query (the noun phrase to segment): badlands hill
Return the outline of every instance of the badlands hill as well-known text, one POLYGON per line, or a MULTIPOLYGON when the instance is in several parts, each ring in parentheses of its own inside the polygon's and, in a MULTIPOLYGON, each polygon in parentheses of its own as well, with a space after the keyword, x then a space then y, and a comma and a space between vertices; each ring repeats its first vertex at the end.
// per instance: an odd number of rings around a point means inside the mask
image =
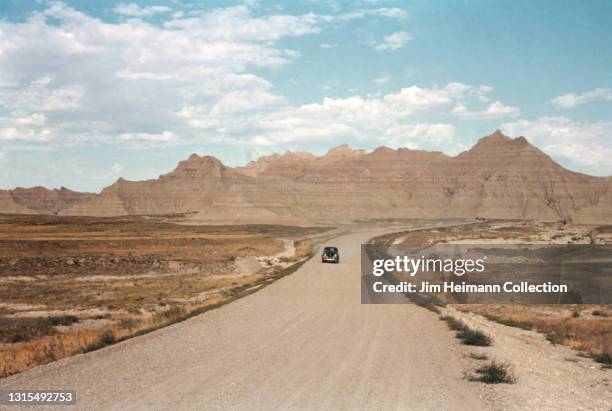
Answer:
POLYGON ((49 189, 38 186, 31 188, 17 188, 13 190, 0 190, 0 212, 5 213, 34 214, 56 214, 65 209, 70 208, 88 199, 95 197, 94 193, 83 193, 73 191, 64 187, 57 189, 49 189))
POLYGON ((452 158, 442 153, 381 147, 371 152, 352 149, 345 145, 334 148, 321 157, 299 152, 264 157, 243 167, 229 168, 213 157, 193 155, 178 164, 177 169, 154 180, 140 181, 119 180, 96 195, 65 196, 55 202, 48 196, 25 195, 17 190, 0 192, 0 211, 13 213, 50 212, 65 215, 111 216, 153 214, 192 213, 193 218, 204 221, 261 222, 322 222, 377 218, 429 218, 474 217, 567 220, 589 223, 612 223, 612 178, 592 177, 564 169, 523 137, 512 139, 497 131, 491 135, 483 138, 471 149, 452 158))

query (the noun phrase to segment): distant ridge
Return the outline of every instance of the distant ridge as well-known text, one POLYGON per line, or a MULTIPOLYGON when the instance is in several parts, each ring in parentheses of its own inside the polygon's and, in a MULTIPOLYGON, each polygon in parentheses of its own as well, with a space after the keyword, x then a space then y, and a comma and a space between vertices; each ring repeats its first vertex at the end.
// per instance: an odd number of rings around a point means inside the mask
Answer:
POLYGON ((380 147, 371 152, 352 149, 346 145, 336 147, 319 157, 303 152, 291 152, 263 157, 242 167, 225 167, 216 157, 192 155, 179 163, 176 169, 153 180, 131 181, 120 179, 99 194, 77 193, 64 189, 52 191, 40 188, 0 191, 0 211, 10 213, 53 213, 67 215, 113 216, 182 213, 190 212, 201 221, 273 222, 331 222, 373 218, 426 218, 477 217, 574 221, 585 223, 612 223, 612 178, 594 177, 566 170, 523 137, 511 138, 498 131, 482 138, 470 149, 454 157, 438 152, 380 147))
POLYGON ((39 186, 30 188, 23 188, 19 187, 12 190, 0 190, 0 212, 8 213, 41 214, 56 214, 65 209, 70 208, 86 200, 94 197, 95 193, 84 193, 73 191, 64 187, 57 189, 48 189, 44 187, 39 186))

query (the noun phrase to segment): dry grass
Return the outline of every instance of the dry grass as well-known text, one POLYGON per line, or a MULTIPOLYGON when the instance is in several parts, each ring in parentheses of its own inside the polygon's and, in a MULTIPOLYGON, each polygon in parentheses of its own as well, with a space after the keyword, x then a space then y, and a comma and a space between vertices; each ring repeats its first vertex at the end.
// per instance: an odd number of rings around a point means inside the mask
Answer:
POLYGON ((454 317, 446 315, 442 315, 440 319, 447 322, 448 327, 452 330, 456 332, 456 337, 460 339, 464 345, 478 346, 489 346, 493 343, 493 338, 479 330, 474 329, 470 327, 462 321, 454 317))
MULTIPOLYGON (((497 322, 510 326, 543 332, 553 344, 563 344, 588 353, 597 361, 605 365, 609 365, 612 358, 612 307, 607 305, 565 305, 454 305, 457 310, 475 312, 497 322)), ((426 229, 413 232, 397 233, 379 237, 373 241, 377 244, 391 245, 400 237, 403 245, 416 245, 455 241, 472 241, 476 244, 483 240, 490 241, 500 240, 516 243, 579 243, 608 244, 612 243, 612 226, 590 227, 559 223, 512 221, 480 221, 472 224, 434 229, 426 229)))
POLYGON ((474 239, 474 243, 478 243, 478 240, 506 239, 523 240, 528 241, 538 234, 538 227, 533 224, 516 221, 505 221, 503 222, 474 222, 474 223, 430 229, 412 230, 407 232, 393 233, 377 237, 374 241, 375 244, 390 245, 394 243, 398 238, 402 238, 401 245, 415 245, 434 244, 467 239, 474 239))
POLYGON ((0 348, 0 377, 5 377, 28 369, 41 364, 45 364, 75 354, 93 351, 123 340, 147 333, 172 324, 183 321, 191 317, 219 307, 269 284, 271 280, 280 278, 297 270, 306 261, 301 261, 287 268, 270 272, 251 283, 236 287, 222 296, 211 298, 201 304, 176 306, 168 307, 165 311, 137 319, 131 318, 125 318, 110 325, 94 329, 80 330, 72 330, 62 333, 56 333, 24 343, 12 344, 0 348))
POLYGON ((17 343, 31 340, 55 333, 55 326, 68 326, 79 321, 76 316, 68 315, 63 316, 21 318, 15 317, 4 318, 0 318, 0 342, 5 343, 17 343))
POLYGON ((599 356, 603 359, 605 355, 612 356, 612 320, 609 316, 612 312, 612 307, 606 306, 576 305, 458 305, 454 307, 461 311, 468 311, 480 314, 491 320, 510 326, 536 330, 545 334, 550 342, 569 346, 576 349, 586 351, 595 357, 599 356), (595 311, 598 315, 592 315, 595 311), (579 315, 575 316, 576 311, 579 315))
POLYGON ((147 218, 143 217, 111 218, 38 216, 0 216, 0 348, 0 377, 5 376, 70 355, 88 351, 180 321, 250 293, 291 271, 303 257, 309 255, 313 243, 308 237, 326 230, 321 228, 253 225, 233 226, 192 226, 173 224, 165 218, 147 218), (294 240, 295 256, 282 258, 282 265, 272 264, 246 270, 239 268, 240 259, 253 259, 258 256, 273 256, 285 248, 280 238, 294 240))

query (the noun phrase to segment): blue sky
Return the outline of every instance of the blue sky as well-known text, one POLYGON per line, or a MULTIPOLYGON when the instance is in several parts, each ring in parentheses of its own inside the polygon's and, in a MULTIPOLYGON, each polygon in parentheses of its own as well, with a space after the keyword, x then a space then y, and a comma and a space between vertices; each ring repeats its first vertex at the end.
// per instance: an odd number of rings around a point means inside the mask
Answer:
POLYGON ((601 176, 612 175, 612 3, 607 1, 576 2, 572 1, 354 1, 312 0, 285 2, 137 1, 51 1, 1 0, 0 5, 0 188, 39 185, 98 191, 121 176, 128 179, 156 178, 193 152, 215 155, 228 165, 240 165, 267 153, 304 150, 320 154, 341 143, 368 150, 382 145, 444 151, 453 155, 471 147, 479 138, 499 128, 511 136, 523 135, 569 169, 601 176))

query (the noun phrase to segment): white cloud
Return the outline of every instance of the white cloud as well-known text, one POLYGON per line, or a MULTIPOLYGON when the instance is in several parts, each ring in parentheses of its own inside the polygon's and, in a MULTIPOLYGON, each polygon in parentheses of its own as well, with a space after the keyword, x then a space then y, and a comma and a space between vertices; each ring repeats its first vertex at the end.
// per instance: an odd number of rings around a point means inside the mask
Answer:
POLYGON ((116 163, 111 166, 111 170, 112 172, 117 174, 121 172, 124 168, 120 164, 116 163))
POLYGON ((360 9, 335 16, 326 16, 325 18, 329 21, 335 20, 340 21, 344 21, 362 18, 368 16, 377 16, 389 18, 394 18, 399 19, 404 18, 408 15, 404 10, 397 8, 370 8, 368 9, 360 9))
MULTIPOLYGON (((327 145, 339 139, 371 145, 390 144, 400 146, 453 150, 455 127, 437 120, 429 122, 419 115, 437 112, 447 114, 452 107, 467 106, 474 99, 487 101, 492 90, 489 86, 454 83, 429 88, 413 85, 382 95, 354 95, 343 98, 324 98, 311 104, 293 105, 287 103, 260 73, 295 61, 299 54, 280 45, 284 39, 317 33, 347 19, 347 15, 325 16, 309 13, 301 15, 255 15, 252 8, 239 6, 179 14, 157 10, 158 23, 132 18, 116 23, 94 18, 61 3, 50 3, 44 10, 34 13, 22 22, 0 20, 0 140, 16 145, 49 148, 102 142, 124 147, 146 147, 176 144, 213 144, 281 149, 288 144, 302 144, 306 147, 317 142, 327 145)), ((396 50, 413 38, 410 34, 400 31, 385 37, 381 50, 396 50)), ((362 10, 349 18, 368 16, 399 18, 405 14, 399 9, 362 10)), ((496 116, 510 109, 496 102, 483 111, 496 116)), ((338 79, 331 78, 320 84, 339 90, 338 79)), ((374 82, 384 84, 388 79, 381 77, 374 82)))
POLYGON ((46 123, 46 118, 44 114, 36 113, 30 114, 32 115, 22 117, 18 117, 14 119, 15 123, 26 126, 42 126, 46 123))
MULTIPOLYGON (((0 109, 1 139, 5 141, 46 142, 59 146, 104 142, 131 147, 135 145, 188 144, 197 141, 245 140, 256 135, 255 141, 275 141, 299 139, 297 134, 317 136, 348 134, 365 137, 367 125, 356 120, 359 115, 371 119, 378 125, 370 127, 382 136, 381 121, 375 118, 376 113, 391 116, 391 125, 416 111, 424 111, 451 103, 456 93, 463 93, 452 84, 442 89, 408 87, 380 98, 352 97, 344 99, 325 99, 322 103, 290 107, 267 80, 252 72, 257 69, 279 67, 298 59, 299 53, 277 45, 280 40, 319 32, 347 20, 375 16, 386 18, 402 18, 407 15, 402 9, 382 7, 335 15, 254 14, 253 8, 245 5, 177 13, 165 6, 142 6, 129 2, 117 5, 113 11, 123 16, 136 18, 123 19, 118 23, 92 17, 61 2, 51 2, 43 10, 34 12, 23 21, 0 20, 0 84, 8 86, 0 88, 0 107, 10 107, 10 111, 0 109), (293 121, 303 126, 297 133, 285 126, 293 121), (161 19, 156 23, 140 19, 154 15, 161 19), (317 116, 322 116, 322 127, 317 116)), ((408 33, 400 31, 384 38, 384 45, 390 50, 399 48, 412 38, 408 33)), ((332 79, 324 85, 334 88, 339 84, 332 79)), ((337 44, 323 43, 321 47, 335 47, 337 44)), ((387 79, 381 78, 375 81, 381 85, 387 79)))
POLYGON ((322 142, 333 140, 353 141, 359 143, 369 142, 375 145, 385 144, 415 148, 434 148, 452 151, 456 144, 453 140, 455 127, 449 124, 416 122, 410 117, 417 113, 424 113, 450 106, 471 96, 476 87, 459 83, 450 83, 442 88, 424 88, 416 86, 406 87, 396 92, 377 97, 354 96, 345 98, 326 98, 320 103, 307 104, 296 107, 283 107, 256 118, 251 124, 231 125, 223 129, 228 133, 240 133, 246 128, 254 134, 250 141, 255 146, 280 148, 287 144, 322 142))
POLYGON ((375 44, 374 48, 378 50, 396 50, 401 48, 410 41, 415 38, 409 33, 404 31, 398 31, 384 37, 382 43, 375 44))
POLYGON ((493 91, 493 87, 485 85, 483 85, 475 89, 475 94, 478 99, 482 102, 488 102, 489 100, 488 94, 492 92, 493 91))
POLYGON ((431 147, 446 148, 445 152, 453 151, 452 148, 457 142, 454 142, 455 126, 448 124, 433 124, 417 123, 415 124, 402 124, 390 127, 386 132, 384 142, 393 147, 407 147, 413 149, 425 147, 431 147))
POLYGON ((0 141, 38 142, 43 142, 48 141, 53 137, 54 129, 46 126, 46 115, 39 113, 34 113, 27 115, 19 115, 19 111, 15 111, 12 116, 6 117, 0 117, 0 141))
MULTIPOLYGON (((447 112, 448 108, 477 97, 482 88, 455 82, 442 87, 425 88, 417 86, 405 87, 395 92, 376 96, 364 96, 356 95, 344 98, 324 98, 321 102, 292 106, 281 103, 269 105, 262 110, 242 111, 240 116, 233 116, 231 111, 219 110, 212 111, 198 106, 185 106, 178 114, 193 126, 212 133, 224 144, 246 145, 252 147, 262 147, 266 149, 286 149, 286 145, 307 147, 312 144, 328 144, 335 140, 350 141, 357 145, 369 144, 374 145, 388 144, 416 148, 431 148, 453 152, 458 145, 453 139, 455 127, 449 124, 423 122, 418 115, 434 112, 447 112), (250 136, 246 142, 244 136, 250 136)), ((241 104, 231 104, 233 108, 241 104)), ((248 98, 244 101, 258 100, 248 98)))
POLYGON ((578 168, 593 175, 612 175, 612 148, 610 144, 610 137, 612 133, 612 122, 600 122, 592 123, 575 121, 567 117, 541 117, 533 121, 521 120, 503 124, 500 129, 505 133, 514 136, 522 135, 530 140, 548 154, 559 160, 565 165, 572 168, 578 168))
MULTIPOLYGON (((236 6, 198 13, 196 16, 169 20, 164 23, 165 29, 175 29, 184 30, 198 36, 200 40, 204 40, 208 43, 215 41, 226 41, 231 42, 242 41, 251 43, 259 41, 273 41, 290 36, 300 36, 321 31, 321 24, 335 20, 331 16, 321 16, 311 13, 300 15, 273 15, 257 17, 252 16, 250 9, 245 6, 236 6)), ((206 49, 201 46, 196 49, 201 52, 206 49)))
POLYGON ((606 88, 598 88, 579 94, 567 94, 556 97, 551 100, 551 103, 558 108, 571 108, 580 105, 586 104, 597 100, 608 101, 612 101, 612 89, 606 88))
POLYGON ((405 18, 407 15, 406 11, 403 10, 398 8, 380 8, 376 9, 372 9, 368 10, 370 14, 391 18, 405 18))
POLYGON ((516 107, 508 106, 503 105, 500 101, 496 101, 490 104, 486 109, 478 111, 470 111, 465 105, 461 103, 454 107, 450 114, 452 114, 460 117, 472 119, 492 119, 519 115, 520 109, 516 107))
POLYGON ((6 127, 0 127, 0 141, 37 141, 41 142, 48 141, 51 137, 53 133, 51 129, 28 128, 6 127))
POLYGON ((118 135, 118 139, 124 141, 128 141, 163 142, 167 142, 176 139, 176 137, 174 133, 168 131, 164 131, 161 133, 123 133, 118 135))
POLYGON ((376 78, 372 80, 375 84, 379 84, 380 85, 388 83, 390 80, 391 79, 387 76, 383 76, 383 77, 376 78))
POLYGON ((169 7, 165 6, 153 6, 141 7, 134 3, 130 3, 126 4, 122 3, 117 5, 113 10, 115 13, 127 16, 134 17, 149 17, 155 14, 160 13, 167 13, 173 10, 169 7))
MULTIPOLYGON (((48 140, 59 144, 76 143, 82 144, 92 140, 114 141, 117 135, 133 136, 122 141, 132 140, 140 133, 163 136, 163 131, 172 131, 177 138, 159 138, 153 140, 172 142, 199 137, 193 127, 199 120, 180 116, 180 107, 196 106, 210 115, 259 108, 278 103, 283 100, 272 91, 272 86, 260 76, 249 73, 250 69, 281 66, 297 58, 297 52, 276 46, 276 42, 283 38, 319 32, 326 24, 326 18, 312 14, 253 16, 247 6, 241 6, 193 12, 187 16, 164 13, 162 25, 135 19, 114 23, 91 17, 60 2, 54 2, 20 22, 0 20, 0 85, 0 116, 3 126, 3 140, 48 140), (43 118, 47 130, 33 129, 43 118)), ((128 3, 117 10, 134 14, 163 13, 166 9, 134 7, 128 3)))

